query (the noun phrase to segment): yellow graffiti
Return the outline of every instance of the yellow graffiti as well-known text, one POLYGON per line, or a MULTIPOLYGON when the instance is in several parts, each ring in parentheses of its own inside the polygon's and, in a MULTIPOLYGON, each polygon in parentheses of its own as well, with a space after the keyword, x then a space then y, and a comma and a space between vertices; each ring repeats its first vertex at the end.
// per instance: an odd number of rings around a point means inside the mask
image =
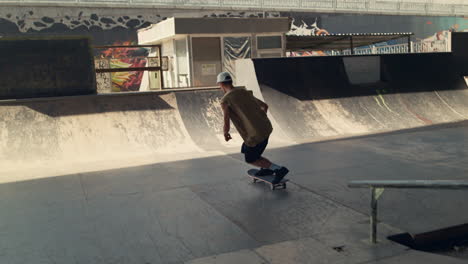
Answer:
POLYGON ((379 99, 378 101, 378 97, 374 97, 374 99, 379 106, 380 107, 382 108, 382 104, 381 106, 379 99))
POLYGON ((375 97, 374 98, 380 107, 382 107, 381 103, 383 104, 388 111, 396 114, 396 113, 392 111, 388 105, 387 105, 383 96, 379 90, 377 90, 377 94, 379 94, 375 97))

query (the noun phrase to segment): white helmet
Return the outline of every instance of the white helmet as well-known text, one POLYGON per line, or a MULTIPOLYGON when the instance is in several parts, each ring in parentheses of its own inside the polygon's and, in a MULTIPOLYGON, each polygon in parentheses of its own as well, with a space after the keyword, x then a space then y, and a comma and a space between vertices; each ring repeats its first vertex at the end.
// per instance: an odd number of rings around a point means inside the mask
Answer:
POLYGON ((217 83, 232 82, 232 78, 231 75, 227 72, 222 72, 218 74, 217 79, 217 83))

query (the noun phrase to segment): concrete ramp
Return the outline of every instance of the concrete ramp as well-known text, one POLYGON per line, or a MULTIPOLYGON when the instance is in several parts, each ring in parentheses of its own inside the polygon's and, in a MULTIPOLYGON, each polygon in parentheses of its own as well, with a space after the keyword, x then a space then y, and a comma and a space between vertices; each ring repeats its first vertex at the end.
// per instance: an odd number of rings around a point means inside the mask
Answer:
MULTIPOLYGON (((65 172, 76 172, 82 169, 79 164, 89 167, 89 163, 95 163, 98 170, 103 168, 103 164, 108 163, 107 168, 114 166, 136 165, 145 160, 151 163, 216 155, 223 153, 238 153, 243 140, 233 125, 231 130, 232 140, 226 143, 223 136, 223 115, 220 105, 222 93, 219 89, 198 89, 193 90, 166 92, 136 93, 48 98, 14 101, 3 101, 0 105, 0 164, 4 172, 39 167, 65 168, 65 172), (75 169, 67 169, 72 163, 75 169)), ((270 147, 283 146, 288 144, 276 130, 271 138, 270 147)))
POLYGON ((195 152, 200 150, 189 137, 178 111, 175 95, 171 93, 157 94, 140 94, 108 96, 91 96, 67 97, 3 103, 0 107, 0 158, 2 168, 16 168, 30 165, 41 164, 47 161, 54 163, 108 160, 124 160, 130 157, 149 155, 160 155, 195 152))
POLYGON ((310 57, 242 60, 237 62, 237 69, 244 69, 238 73, 238 82, 250 89, 259 88, 264 98, 270 107, 273 118, 288 137, 296 141, 320 140, 330 138, 376 133, 465 120, 467 116, 468 107, 466 103, 468 92, 462 73, 456 68, 452 54, 448 53, 418 54, 339 57, 310 57))
MULTIPOLYGON (((225 142, 223 134, 223 115, 220 103, 223 93, 218 89, 214 90, 184 91, 175 93, 178 109, 185 126, 192 140, 201 148, 205 150, 212 151, 216 150, 218 151, 239 152, 243 140, 231 123, 231 136, 234 138, 228 142, 225 142)), ((269 146, 282 146, 292 143, 287 141, 282 132, 275 124, 274 120, 272 120, 274 128, 273 134, 270 137, 269 146)), ((255 92, 259 90, 254 88, 254 93, 257 98, 263 99, 262 95, 255 92)))
MULTIPOLYGON (((390 131, 465 120, 468 116, 468 92, 464 78, 454 65, 452 54, 435 54, 340 57, 319 57, 242 60, 237 63, 238 85, 243 85, 270 106, 269 116, 274 128, 269 147, 287 146, 298 143, 390 131)), ((238 153, 242 140, 233 127, 233 141, 225 142, 222 134, 223 118, 220 106, 221 92, 216 89, 198 89, 192 90, 110 95, 96 95, 11 101, 3 101, 0 105, 0 164, 5 171, 32 166, 57 166, 61 164, 112 161, 120 162, 138 157, 147 157, 153 162, 160 162, 171 156, 188 158, 221 153, 238 153)))
POLYGON ((225 142, 223 134, 223 115, 220 103, 222 96, 222 92, 218 90, 183 91, 175 93, 180 114, 190 136, 193 141, 204 150, 215 150, 219 151, 231 148, 239 149, 243 140, 232 125, 231 134, 233 139, 228 142, 225 142))

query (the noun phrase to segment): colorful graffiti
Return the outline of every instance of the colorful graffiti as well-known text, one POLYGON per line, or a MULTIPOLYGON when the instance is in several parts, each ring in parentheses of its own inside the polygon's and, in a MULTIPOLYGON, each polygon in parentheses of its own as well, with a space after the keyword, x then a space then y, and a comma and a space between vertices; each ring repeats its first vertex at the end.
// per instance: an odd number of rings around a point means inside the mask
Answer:
MULTIPOLYGON (((121 47, 109 48, 100 52, 101 58, 109 58, 109 65, 111 69, 124 68, 130 68, 145 67, 147 63, 147 57, 149 53, 148 48, 121 47)), ((127 72, 111 72, 112 92, 133 91, 139 91, 143 76, 144 71, 131 71, 127 72)), ((115 46, 129 46, 137 43, 125 42, 121 43, 116 41, 115 46)))
MULTIPOLYGON (((329 35, 330 33, 325 29, 319 27, 317 22, 318 18, 316 18, 314 22, 310 25, 303 21, 298 25, 295 19, 292 20, 291 28, 287 35, 300 36, 316 36, 329 35)), ((290 52, 286 55, 290 57, 311 56, 326 56, 327 54, 323 51, 296 51, 290 52)))
POLYGON ((326 55, 328 54, 323 51, 293 51, 295 52, 290 52, 288 55, 288 57, 293 57, 310 56, 328 56, 326 55))
POLYGON ((315 22, 310 25, 309 25, 305 22, 302 19, 300 25, 296 25, 296 22, 294 18, 292 21, 291 28, 287 35, 304 36, 312 36, 329 35, 330 33, 325 29, 319 27, 317 23, 317 17, 315 21, 315 22))

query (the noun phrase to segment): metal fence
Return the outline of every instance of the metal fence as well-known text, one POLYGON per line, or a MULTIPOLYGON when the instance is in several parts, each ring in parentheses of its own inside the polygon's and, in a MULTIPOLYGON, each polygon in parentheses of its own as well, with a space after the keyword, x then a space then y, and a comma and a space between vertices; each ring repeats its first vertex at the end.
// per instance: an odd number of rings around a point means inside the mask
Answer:
POLYGON ((309 11, 342 12, 377 13, 400 14, 450 15, 464 15, 468 14, 468 0, 286 0, 186 0, 0 0, 0 3, 15 3, 30 4, 38 3, 42 4, 53 3, 58 5, 76 3, 83 5, 110 5, 131 7, 154 6, 180 8, 214 8, 246 10, 281 11, 309 11))
MULTIPOLYGON (((408 53, 408 44, 397 44, 395 45, 374 46, 363 48, 354 48, 354 55, 387 54, 408 53)), ((414 53, 442 52, 449 52, 450 50, 445 40, 438 41, 433 41, 429 42, 425 41, 415 42, 411 42, 411 52, 414 53)), ((337 56, 342 55, 351 55, 351 50, 347 50, 339 51, 330 51, 327 55, 337 56)))

